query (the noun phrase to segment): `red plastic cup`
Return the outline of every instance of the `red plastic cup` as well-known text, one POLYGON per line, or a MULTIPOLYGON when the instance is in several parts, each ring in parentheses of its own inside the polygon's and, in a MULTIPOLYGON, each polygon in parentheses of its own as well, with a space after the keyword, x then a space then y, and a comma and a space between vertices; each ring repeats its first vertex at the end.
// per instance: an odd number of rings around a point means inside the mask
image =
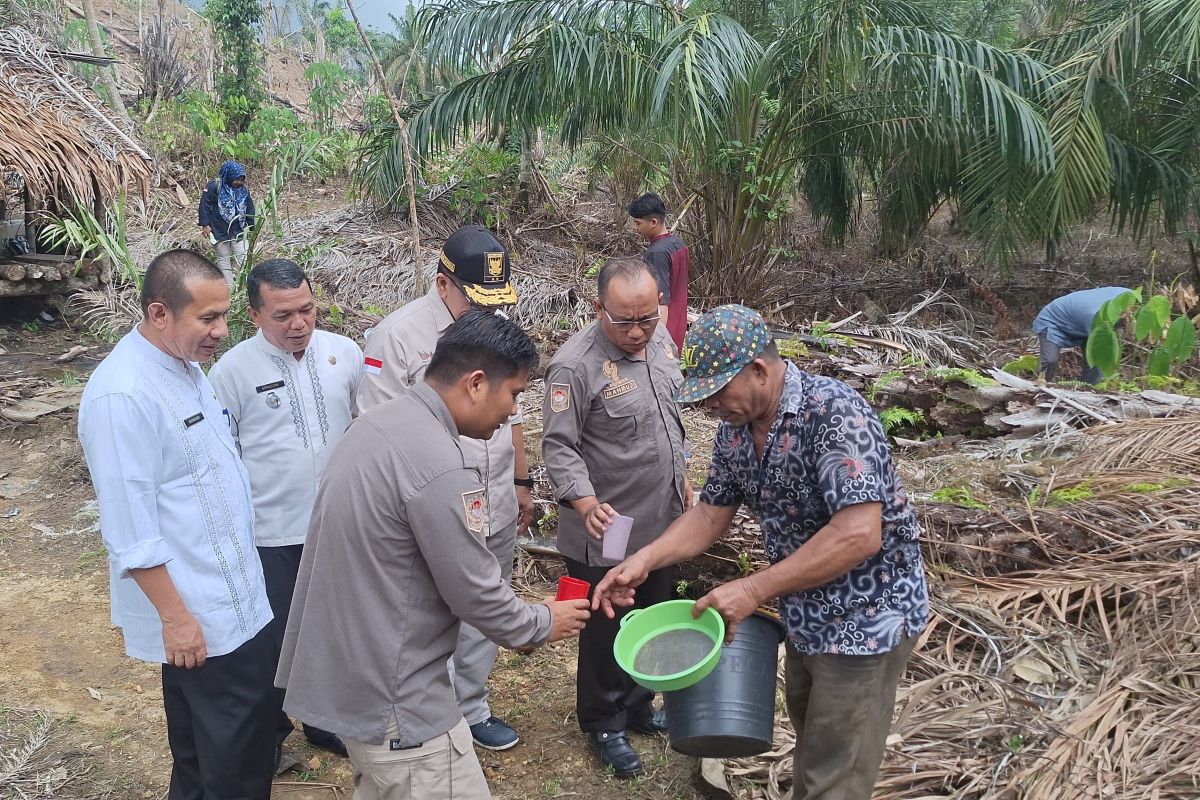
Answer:
POLYGON ((588 582, 567 576, 564 576, 559 579, 557 591, 555 599, 558 601, 587 599, 591 586, 588 582))

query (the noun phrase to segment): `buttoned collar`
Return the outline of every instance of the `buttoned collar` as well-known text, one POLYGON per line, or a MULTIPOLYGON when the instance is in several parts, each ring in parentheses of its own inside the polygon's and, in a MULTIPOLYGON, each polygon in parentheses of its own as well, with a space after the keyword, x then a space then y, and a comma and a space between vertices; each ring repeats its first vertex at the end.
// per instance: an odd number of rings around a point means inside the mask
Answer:
POLYGON ((193 364, 198 368, 196 362, 183 360, 167 353, 161 349, 142 334, 139 323, 132 331, 132 341, 141 355, 152 362, 168 370, 184 375, 191 376, 193 364))
POLYGON ((427 301, 434 318, 436 330, 439 336, 455 321, 444 301, 438 292, 436 281, 426 296, 427 301))
POLYGON ((425 381, 420 381, 409 390, 420 399, 456 440, 460 435, 455 421, 446 404, 438 392, 425 381))
POLYGON ((266 338, 260 328, 253 339, 255 345, 268 355, 283 358, 292 362, 299 363, 315 345, 317 333, 317 329, 314 329, 308 346, 305 350, 300 359, 296 359, 294 353, 283 349, 276 346, 266 338))

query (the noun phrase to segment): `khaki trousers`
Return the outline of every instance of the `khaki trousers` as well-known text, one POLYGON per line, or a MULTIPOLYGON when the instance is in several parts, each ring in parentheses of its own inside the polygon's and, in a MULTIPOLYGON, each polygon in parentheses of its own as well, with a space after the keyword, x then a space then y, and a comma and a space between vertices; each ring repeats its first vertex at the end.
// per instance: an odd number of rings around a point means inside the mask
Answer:
POLYGON ((469 726, 464 718, 449 732, 434 737, 414 749, 392 750, 389 741, 400 733, 394 719, 390 724, 383 744, 365 744, 343 737, 355 771, 353 800, 491 800, 491 795, 480 764, 474 750, 469 726))
POLYGON ((248 242, 244 239, 218 241, 215 246, 216 264, 223 273, 228 287, 233 285, 236 273, 244 263, 248 250, 248 242))
POLYGON ((891 726, 898 683, 915 643, 915 637, 909 637, 892 650, 882 654, 869 656, 835 655, 801 655, 788 648, 785 665, 785 690, 787 711, 796 733, 792 800, 870 800, 891 726))

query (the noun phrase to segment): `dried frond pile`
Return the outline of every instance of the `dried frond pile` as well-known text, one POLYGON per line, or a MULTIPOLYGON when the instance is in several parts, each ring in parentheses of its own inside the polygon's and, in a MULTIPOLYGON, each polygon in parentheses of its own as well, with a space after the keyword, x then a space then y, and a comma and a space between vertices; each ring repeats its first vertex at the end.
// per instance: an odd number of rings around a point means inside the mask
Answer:
POLYGON ((22 27, 0 28, 0 169, 18 172, 39 207, 45 198, 54 197, 62 208, 77 204, 91 207, 95 199, 108 200, 130 186, 136 186, 143 198, 148 193, 152 159, 106 109, 103 102, 62 63, 49 55, 43 42, 22 27))
MULTIPOLYGON (((1200 555, 1196 543, 1200 522, 1200 471, 1196 470, 1200 421, 1195 415, 1101 426, 1071 436, 1063 469, 1049 472, 1033 501, 996 503, 978 510, 937 503, 921 505, 933 619, 922 635, 897 698, 897 715, 877 785, 875 800, 1022 798, 1154 800, 1200 796, 1200 713, 1200 555)), ((789 798, 794 735, 786 718, 779 716, 773 753, 724 763, 738 798, 789 798)), ((757 550, 756 531, 745 532, 738 545, 757 550)), ((1013 455, 997 447, 990 457, 1004 459, 1013 455)))

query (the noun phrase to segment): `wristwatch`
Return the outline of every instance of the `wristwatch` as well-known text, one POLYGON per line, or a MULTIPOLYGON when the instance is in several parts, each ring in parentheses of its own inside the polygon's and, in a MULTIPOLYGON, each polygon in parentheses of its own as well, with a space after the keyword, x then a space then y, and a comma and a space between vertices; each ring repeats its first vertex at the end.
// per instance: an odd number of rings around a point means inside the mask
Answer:
POLYGON ((519 486, 530 488, 534 488, 534 480, 531 478, 514 478, 514 485, 519 486))

